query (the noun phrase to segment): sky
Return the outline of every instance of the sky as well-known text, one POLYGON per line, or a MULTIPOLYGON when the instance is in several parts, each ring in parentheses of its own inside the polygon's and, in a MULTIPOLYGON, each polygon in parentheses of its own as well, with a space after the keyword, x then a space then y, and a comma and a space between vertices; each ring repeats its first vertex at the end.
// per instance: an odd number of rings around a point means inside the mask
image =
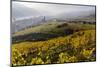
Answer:
MULTIPOLYGON (((16 9, 16 6, 14 5, 18 4, 22 5, 28 8, 33 9, 39 11, 42 15, 42 13, 48 15, 56 15, 62 13, 71 13, 76 12, 76 13, 89 12, 87 13, 91 12, 95 12, 95 7, 93 6, 88 6, 74 5, 69 5, 65 4, 67 5, 59 4, 52 4, 40 3, 26 2, 14 2, 12 3, 13 9, 16 9)), ((18 9, 17 8, 17 10, 18 10, 18 9)), ((20 10, 21 10, 21 9, 20 8, 20 10)))

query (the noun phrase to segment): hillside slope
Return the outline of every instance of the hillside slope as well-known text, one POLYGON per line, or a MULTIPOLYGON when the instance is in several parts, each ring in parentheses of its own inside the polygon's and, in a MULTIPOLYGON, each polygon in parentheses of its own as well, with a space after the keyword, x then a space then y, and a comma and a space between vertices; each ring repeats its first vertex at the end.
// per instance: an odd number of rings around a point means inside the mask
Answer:
POLYGON ((87 30, 85 31, 80 31, 75 33, 68 36, 60 37, 45 41, 33 42, 27 42, 29 41, 25 42, 17 43, 12 45, 12 64, 15 65, 27 65, 40 64, 44 64, 59 63, 77 62, 93 61, 97 60, 96 59, 96 45, 95 41, 96 43, 95 34, 95 30, 87 30))
POLYGON ((94 30, 95 29, 95 25, 93 24, 80 24, 80 21, 79 23, 75 23, 63 22, 49 21, 48 23, 44 23, 39 25, 27 28, 17 32, 12 35, 12 41, 13 43, 25 41, 43 41, 53 38, 63 36, 69 35, 79 31, 90 30, 94 30))
POLYGON ((84 30, 91 29, 95 29, 95 25, 85 24, 72 23, 66 22, 65 23, 63 22, 49 21, 51 22, 44 23, 37 26, 35 26, 22 30, 17 32, 12 35, 15 36, 16 36, 28 34, 36 32, 39 33, 37 32, 42 32, 43 34, 43 32, 47 33, 51 33, 58 34, 59 33, 60 34, 65 33, 65 30, 69 30, 67 29, 75 31, 76 30, 84 30))

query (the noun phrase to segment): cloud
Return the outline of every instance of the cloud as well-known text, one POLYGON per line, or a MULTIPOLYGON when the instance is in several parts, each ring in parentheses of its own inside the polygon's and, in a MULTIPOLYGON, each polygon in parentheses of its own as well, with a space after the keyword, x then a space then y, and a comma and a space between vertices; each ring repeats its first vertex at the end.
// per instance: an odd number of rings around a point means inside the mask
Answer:
MULTIPOLYGON (((18 4, 20 4, 27 7, 38 11, 44 14, 45 15, 56 15, 62 13, 68 13, 75 12, 77 13, 80 12, 78 13, 87 12, 85 11, 90 12, 95 12, 95 7, 93 6, 88 6, 74 5, 69 5, 65 4, 67 5, 59 4, 53 4, 41 3, 27 2, 13 2, 13 5, 18 4)), ((16 8, 16 7, 15 6, 15 8, 16 8)))

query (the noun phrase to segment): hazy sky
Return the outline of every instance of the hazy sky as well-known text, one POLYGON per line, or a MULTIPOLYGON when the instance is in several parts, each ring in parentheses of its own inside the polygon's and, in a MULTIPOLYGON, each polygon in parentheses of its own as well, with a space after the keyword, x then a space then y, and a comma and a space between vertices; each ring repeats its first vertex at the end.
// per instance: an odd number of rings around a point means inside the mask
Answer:
POLYGON ((20 4, 29 8, 37 10, 41 12, 42 13, 44 13, 50 15, 54 15, 62 13, 67 13, 76 12, 78 13, 87 12, 85 11, 90 12, 95 12, 95 7, 93 6, 86 6, 72 5, 67 5, 53 4, 39 3, 35 3, 31 2, 33 3, 29 2, 13 2, 13 4, 12 6, 15 8, 17 7, 15 6, 14 5, 19 4, 20 4))

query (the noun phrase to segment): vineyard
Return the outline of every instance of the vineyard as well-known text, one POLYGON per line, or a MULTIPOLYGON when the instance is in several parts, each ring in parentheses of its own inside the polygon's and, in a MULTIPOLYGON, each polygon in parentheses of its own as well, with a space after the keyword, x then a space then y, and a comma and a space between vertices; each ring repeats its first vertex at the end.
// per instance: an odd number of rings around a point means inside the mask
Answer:
POLYGON ((16 2, 15 0, 10 4, 12 4, 11 9, 12 7, 11 28, 11 66, 14 67, 27 66, 38 65, 57 64, 71 63, 86 62, 92 62, 96 61, 96 6, 94 5, 87 5, 69 4, 63 4, 49 3, 35 2, 21 1, 16 2))
POLYGON ((95 29, 91 29, 93 30, 85 30, 76 32, 67 36, 66 34, 66 36, 62 36, 50 39, 45 41, 40 41, 36 42, 32 41, 34 42, 27 41, 18 43, 14 43, 12 46, 12 66, 27 65, 32 65, 47 64, 51 64, 66 63, 81 62, 95 61, 96 59, 96 36, 95 29))

